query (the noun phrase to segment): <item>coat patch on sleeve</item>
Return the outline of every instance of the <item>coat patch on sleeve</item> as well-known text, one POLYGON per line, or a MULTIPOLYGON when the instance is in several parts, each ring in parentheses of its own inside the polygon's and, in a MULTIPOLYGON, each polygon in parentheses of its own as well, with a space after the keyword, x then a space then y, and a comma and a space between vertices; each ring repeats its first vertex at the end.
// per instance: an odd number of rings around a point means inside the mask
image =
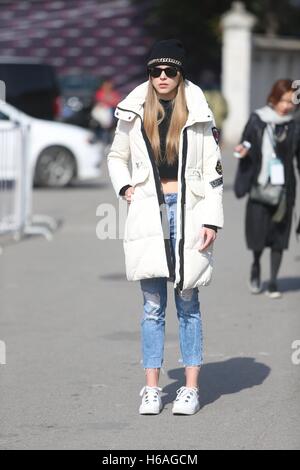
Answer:
POLYGON ((219 142, 220 133, 217 127, 212 127, 212 130, 211 128, 213 136, 218 146, 219 142))
POLYGON ((218 160, 215 168, 217 173, 220 175, 222 175, 222 164, 220 160, 218 160))
POLYGON ((221 178, 218 178, 210 182, 210 185, 214 188, 215 188, 223 184, 223 177, 219 177, 221 178))

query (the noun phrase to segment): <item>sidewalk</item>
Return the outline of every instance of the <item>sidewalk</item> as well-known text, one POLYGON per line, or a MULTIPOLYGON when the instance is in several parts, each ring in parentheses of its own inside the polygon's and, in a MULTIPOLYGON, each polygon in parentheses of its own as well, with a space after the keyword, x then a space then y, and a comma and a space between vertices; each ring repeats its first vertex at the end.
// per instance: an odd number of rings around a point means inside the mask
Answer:
MULTIPOLYGON (((225 228, 219 232, 215 250, 214 280, 211 286, 199 290, 204 325, 205 361, 201 375, 201 396, 202 408, 198 414, 190 417, 171 415, 171 404, 184 379, 180 358, 177 321, 171 283, 168 296, 164 373, 161 378, 164 395, 164 411, 158 416, 142 416, 138 414, 139 392, 144 383, 144 372, 141 366, 139 327, 142 305, 142 297, 138 283, 130 283, 125 280, 122 241, 99 241, 96 237, 96 207, 103 202, 117 203, 105 171, 100 183, 59 190, 34 190, 34 209, 65 220, 51 243, 40 237, 30 238, 16 244, 6 245, 0 259, 0 295, 1 301, 0 340, 5 341, 7 352, 7 364, 1 366, 0 449, 268 449, 272 448, 293 449, 300 447, 300 409, 299 404, 300 382, 300 366, 292 365, 292 341, 300 338, 300 256, 293 229, 289 251, 285 255, 280 273, 280 286, 284 292, 283 299, 271 300, 264 295, 250 296, 247 283, 251 258, 245 247, 243 225, 245 200, 236 201, 231 188, 235 162, 228 152, 224 160, 225 182, 225 228)), ((263 278, 267 281, 269 269, 269 251, 263 257, 263 278)))

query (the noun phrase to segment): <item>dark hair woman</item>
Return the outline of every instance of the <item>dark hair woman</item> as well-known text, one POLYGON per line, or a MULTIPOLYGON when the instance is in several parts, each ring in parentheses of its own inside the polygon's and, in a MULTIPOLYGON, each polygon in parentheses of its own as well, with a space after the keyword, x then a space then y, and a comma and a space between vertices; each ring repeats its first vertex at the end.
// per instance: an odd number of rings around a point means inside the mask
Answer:
POLYGON ((180 41, 171 39, 156 43, 151 50, 147 63, 148 80, 133 90, 117 107, 115 116, 119 119, 114 139, 108 158, 108 167, 113 186, 118 197, 126 199, 129 205, 124 233, 124 245, 127 280, 140 280, 143 299, 143 314, 141 322, 143 365, 146 375, 146 385, 141 391, 142 402, 139 409, 140 414, 159 414, 162 408, 160 390, 158 386, 159 374, 163 361, 165 325, 165 313, 167 302, 167 280, 174 282, 174 291, 179 327, 180 344, 187 384, 179 389, 172 410, 174 414, 195 414, 199 409, 198 386, 198 376, 202 360, 202 325, 198 295, 198 287, 209 283, 212 271, 212 248, 218 227, 223 227, 222 189, 223 185, 217 130, 214 126, 214 119, 200 88, 185 79, 185 51, 180 41), (127 168, 130 159, 132 167, 132 176, 127 168))
POLYGON ((241 157, 235 179, 235 193, 238 198, 249 193, 246 211, 246 240, 248 248, 252 250, 254 259, 251 269, 249 290, 255 295, 262 291, 260 272, 260 258, 265 247, 271 247, 271 271, 267 294, 272 298, 280 298, 281 294, 278 289, 277 280, 278 273, 282 259, 283 250, 288 249, 292 220, 293 207, 295 202, 296 182, 293 161, 297 158, 298 168, 300 172, 300 125, 295 121, 293 113, 295 106, 293 99, 293 81, 289 79, 282 79, 275 82, 267 99, 267 105, 252 113, 244 130, 241 141, 247 141, 251 144, 250 151, 239 144, 235 150, 239 152, 241 157))

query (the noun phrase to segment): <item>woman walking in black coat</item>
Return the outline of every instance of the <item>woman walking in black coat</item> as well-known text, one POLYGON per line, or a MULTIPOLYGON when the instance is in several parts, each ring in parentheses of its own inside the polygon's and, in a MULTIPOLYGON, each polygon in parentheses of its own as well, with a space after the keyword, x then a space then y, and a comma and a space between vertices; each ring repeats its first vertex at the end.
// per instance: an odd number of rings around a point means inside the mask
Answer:
POLYGON ((292 87, 293 81, 288 79, 282 79, 275 82, 269 95, 266 106, 257 110, 251 114, 243 132, 241 141, 246 141, 251 144, 250 151, 241 144, 234 149, 240 154, 240 159, 234 185, 235 194, 239 198, 249 193, 246 211, 246 240, 248 249, 253 251, 253 263, 251 267, 250 282, 250 291, 254 294, 261 293, 260 258, 265 247, 271 247, 271 273, 267 293, 272 298, 279 298, 281 294, 278 289, 277 282, 277 277, 282 259, 283 250, 288 249, 296 191, 296 181, 294 169, 294 158, 296 158, 299 172, 300 174, 300 125, 295 121, 293 113, 295 106, 292 98, 295 91, 292 87))

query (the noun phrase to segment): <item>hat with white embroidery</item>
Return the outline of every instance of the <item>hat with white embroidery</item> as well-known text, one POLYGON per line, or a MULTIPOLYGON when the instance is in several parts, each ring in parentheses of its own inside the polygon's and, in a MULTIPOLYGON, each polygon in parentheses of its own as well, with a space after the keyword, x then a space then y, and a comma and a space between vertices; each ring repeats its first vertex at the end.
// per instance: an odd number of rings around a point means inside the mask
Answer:
POLYGON ((160 65, 167 65, 174 66, 181 70, 183 76, 185 72, 185 50, 183 45, 181 41, 176 39, 169 39, 167 40, 162 40, 155 43, 151 48, 149 57, 147 63, 148 68, 153 66, 160 65))

